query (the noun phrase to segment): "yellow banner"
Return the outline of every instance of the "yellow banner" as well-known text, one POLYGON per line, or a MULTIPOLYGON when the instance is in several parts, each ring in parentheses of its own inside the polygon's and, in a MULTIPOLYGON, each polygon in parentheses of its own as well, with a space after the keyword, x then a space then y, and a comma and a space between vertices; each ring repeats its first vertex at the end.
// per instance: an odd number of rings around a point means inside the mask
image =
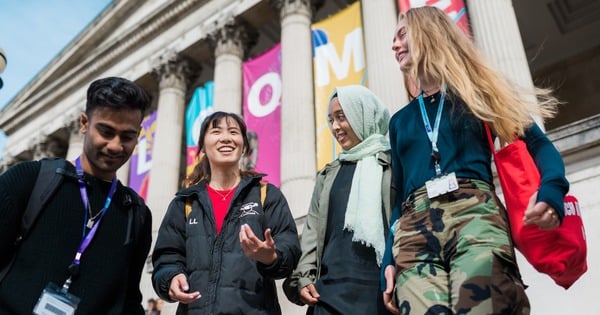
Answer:
POLYGON ((366 86, 366 64, 361 17, 360 1, 358 1, 328 19, 312 25, 313 47, 314 53, 313 58, 315 98, 315 111, 317 152, 317 166, 320 170, 325 164, 335 159, 341 149, 331 134, 327 121, 327 114, 328 100, 335 86, 353 84, 361 84, 366 86))

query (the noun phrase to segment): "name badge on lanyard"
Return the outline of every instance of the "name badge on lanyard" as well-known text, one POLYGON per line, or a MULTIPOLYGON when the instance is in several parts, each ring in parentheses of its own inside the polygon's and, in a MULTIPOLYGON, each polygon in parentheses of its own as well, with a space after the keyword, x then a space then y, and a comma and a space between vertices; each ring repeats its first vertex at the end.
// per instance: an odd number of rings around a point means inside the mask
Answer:
POLYGON ((70 315, 74 314, 80 301, 79 298, 63 290, 53 283, 49 283, 43 291, 33 311, 33 314, 40 315, 70 315))
POLYGON ((43 291, 39 298, 37 303, 34 308, 33 313, 37 315, 70 315, 74 314, 80 301, 80 298, 68 292, 73 279, 78 275, 81 257, 90 244, 95 235, 102 220, 108 209, 116 190, 118 180, 113 178, 104 206, 100 211, 100 215, 96 222, 94 219, 88 220, 87 216, 90 205, 88 197, 86 185, 84 181, 84 174, 79 156, 75 161, 78 178, 82 200, 84 207, 84 225, 82 229, 82 240, 76 254, 72 264, 67 268, 70 275, 64 283, 62 288, 54 283, 50 282, 43 291), (90 229, 88 234, 86 229, 90 229))
POLYGON ((437 146, 437 142, 439 131, 439 127, 441 119, 446 92, 446 87, 444 86, 441 92, 441 96, 437 111, 435 122, 432 129, 425 107, 423 99, 423 92, 421 92, 418 98, 420 108, 423 121, 427 135, 432 145, 432 151, 431 156, 434 162, 435 176, 425 183, 428 196, 431 199, 448 193, 458 189, 458 184, 455 172, 447 174, 442 173, 440 162, 441 160, 441 155, 437 146))
POLYGON ((427 193, 429 198, 432 199, 439 196, 444 195, 450 192, 454 191, 458 189, 458 184, 456 176, 454 172, 448 174, 435 177, 425 183, 426 185, 427 193))

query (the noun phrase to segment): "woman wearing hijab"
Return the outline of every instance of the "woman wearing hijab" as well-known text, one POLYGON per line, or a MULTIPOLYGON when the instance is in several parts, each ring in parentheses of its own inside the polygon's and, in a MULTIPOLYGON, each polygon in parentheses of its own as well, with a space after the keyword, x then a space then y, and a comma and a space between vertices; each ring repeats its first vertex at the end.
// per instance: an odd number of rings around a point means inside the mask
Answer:
POLYGON ((342 148, 338 158, 318 172, 310 207, 301 240, 302 256, 296 269, 283 285, 289 300, 299 305, 309 305, 308 314, 365 314, 370 313, 387 314, 379 289, 380 266, 385 246, 385 236, 391 210, 391 189, 390 146, 385 136, 388 130, 389 112, 380 100, 367 88, 357 85, 337 87, 330 98, 328 110, 328 120, 331 133, 342 148))

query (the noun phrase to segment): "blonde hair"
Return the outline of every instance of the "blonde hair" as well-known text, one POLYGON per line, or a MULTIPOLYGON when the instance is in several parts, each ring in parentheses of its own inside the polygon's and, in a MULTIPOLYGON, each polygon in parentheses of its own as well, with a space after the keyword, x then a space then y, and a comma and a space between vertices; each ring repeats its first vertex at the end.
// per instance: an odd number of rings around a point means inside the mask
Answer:
POLYGON ((423 77, 442 86, 447 85, 449 93, 461 99, 475 116, 483 121, 487 121, 503 143, 511 142, 515 134, 522 136, 526 128, 532 124, 534 115, 545 119, 553 117, 556 113, 556 108, 559 103, 551 94, 552 90, 537 88, 527 90, 512 83, 488 64, 473 43, 442 10, 434 7, 411 8, 404 14, 400 14, 398 21, 405 20, 411 62, 408 68, 404 70, 409 80, 414 80, 420 90, 419 78, 423 77))

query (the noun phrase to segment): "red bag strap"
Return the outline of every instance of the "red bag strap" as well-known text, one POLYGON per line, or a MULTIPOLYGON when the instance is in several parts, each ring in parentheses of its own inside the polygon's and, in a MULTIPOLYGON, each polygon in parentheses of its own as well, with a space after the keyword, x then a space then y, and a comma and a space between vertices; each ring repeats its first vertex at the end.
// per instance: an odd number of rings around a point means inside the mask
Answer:
POLYGON ((496 152, 494 143, 492 139, 491 132, 488 124, 486 123, 488 122, 484 122, 483 121, 486 132, 489 145, 492 153, 494 157, 496 156, 496 152))
MULTIPOLYGON (((490 128, 486 121, 484 122, 483 121, 486 132, 488 140, 489 145, 493 155, 495 156, 497 151, 495 150, 495 146, 493 141, 492 138, 490 128)), ((518 141, 519 139, 519 138, 515 133, 513 141, 518 141)))

